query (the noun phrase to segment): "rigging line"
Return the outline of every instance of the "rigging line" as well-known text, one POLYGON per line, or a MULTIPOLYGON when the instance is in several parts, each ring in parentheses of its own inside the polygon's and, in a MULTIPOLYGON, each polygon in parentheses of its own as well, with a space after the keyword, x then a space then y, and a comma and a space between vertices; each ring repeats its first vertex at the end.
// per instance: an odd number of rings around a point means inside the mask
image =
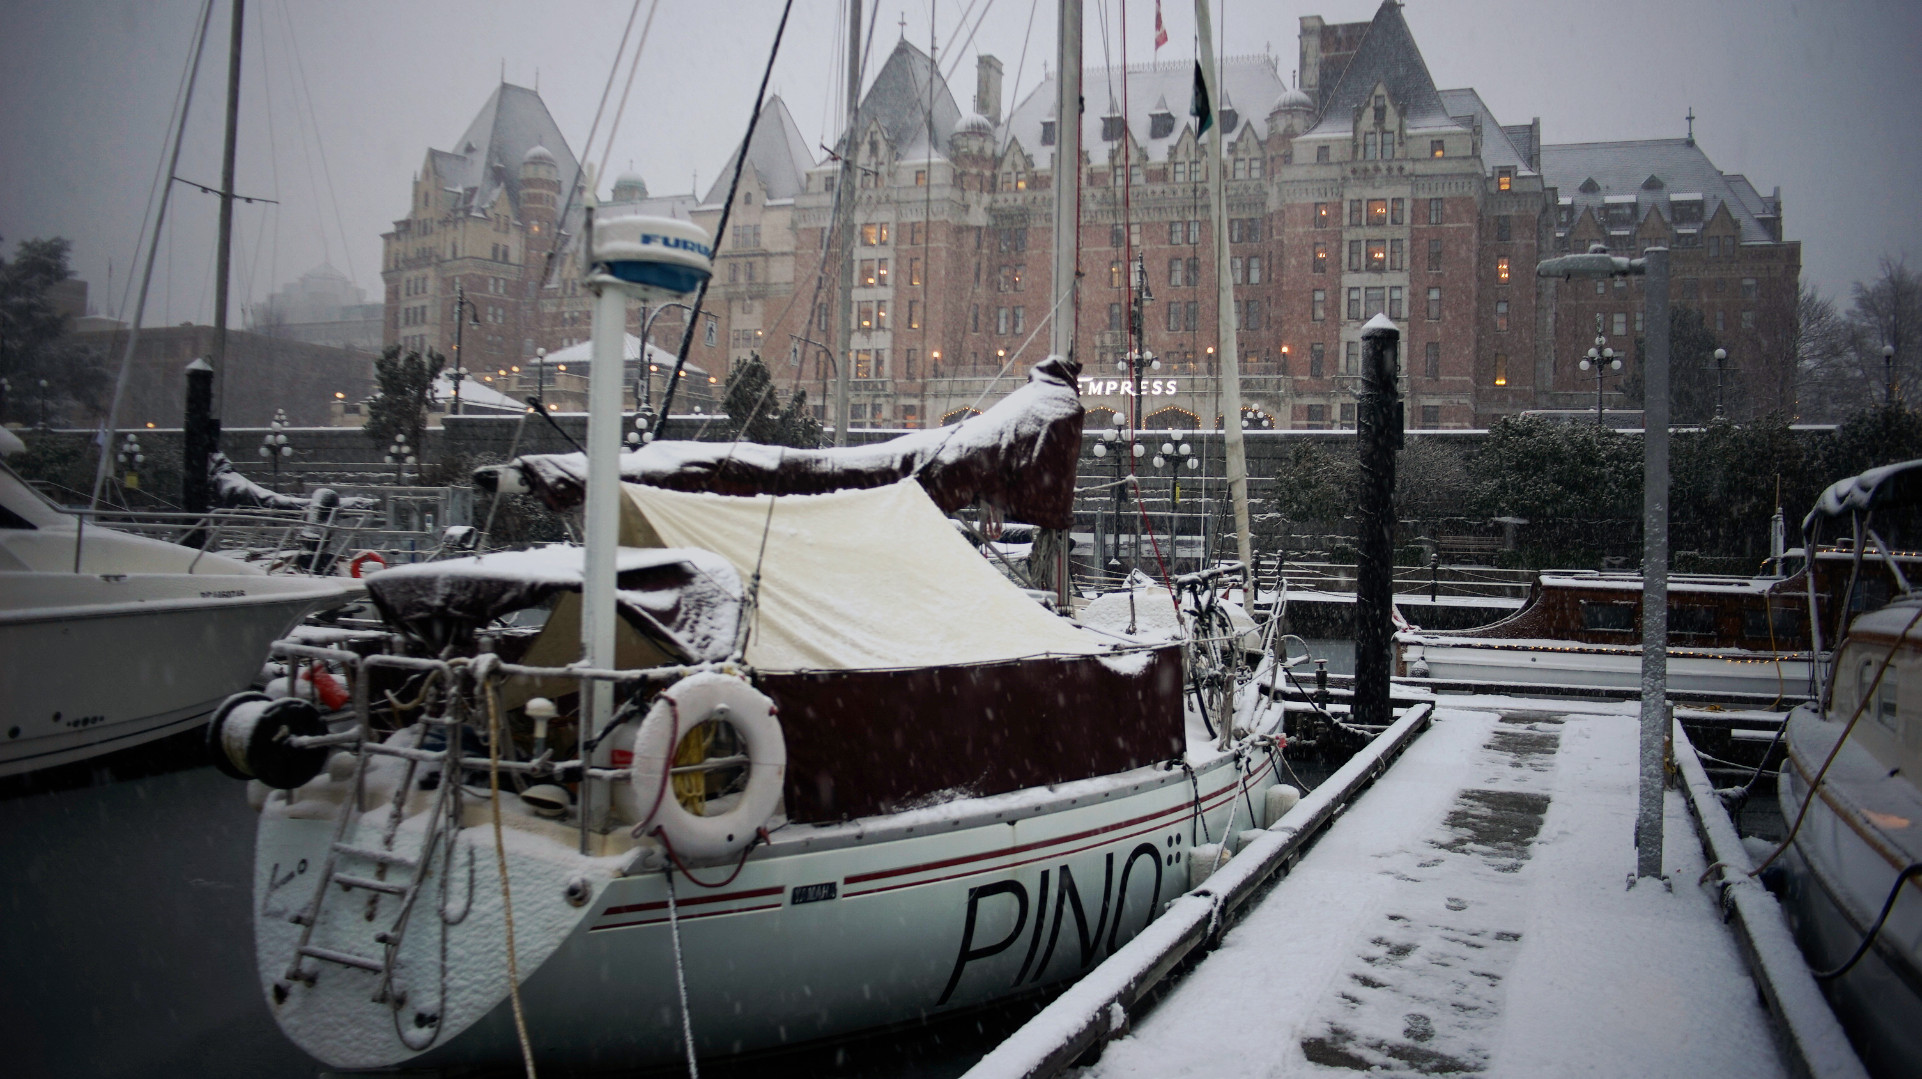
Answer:
POLYGON ((290 38, 295 43, 292 51, 313 134, 316 154, 319 158, 336 226, 343 242, 343 256, 350 281, 356 276, 351 253, 351 240, 344 226, 338 198, 331 177, 331 171, 314 108, 311 90, 304 68, 304 61, 299 50, 292 22, 291 8, 283 5, 283 14, 287 22, 290 38))
MULTIPOLYGON (((724 235, 738 195, 739 184, 746 165, 753 136, 763 111, 768 86, 793 5, 793 0, 785 0, 781 17, 757 93, 753 111, 736 161, 725 204, 718 222, 715 235, 716 245, 724 235)), ((711 276, 703 279, 699 287, 679 349, 673 374, 668 381, 654 435, 658 439, 664 433, 671 409, 671 403, 684 369, 711 280, 711 276)))
MULTIPOLYGON (((160 157, 156 162, 155 171, 134 246, 134 254, 127 265, 138 266, 140 249, 148 243, 149 229, 158 229, 159 223, 152 213, 164 177, 169 175, 166 141, 164 137, 160 157)), ((190 48, 188 64, 183 67, 170 113, 167 130, 173 130, 179 122, 179 117, 191 78, 197 70, 199 53, 197 48, 190 48)), ((124 317, 134 289, 135 275, 129 271, 122 287, 122 293, 115 317, 124 317)), ((117 350, 120 343, 120 329, 115 329, 110 346, 117 350)), ((203 0, 203 7, 211 4, 211 0, 203 0)), ((203 9, 203 22, 207 15, 203 9)))
MULTIPOLYGON (((263 97, 266 104, 265 117, 268 135, 271 190, 276 198, 272 215, 273 242, 270 246, 267 287, 270 294, 276 283, 281 222, 278 197, 281 193, 279 187, 277 138, 274 123, 270 73, 264 63, 253 66, 259 69, 263 97)), ((266 59, 267 36, 264 13, 265 4, 256 4, 254 8, 256 25, 256 37, 261 43, 262 61, 266 59)))
MULTIPOLYGON (((101 494, 115 450, 112 440, 119 408, 126 391, 152 274, 166 209, 172 186, 161 183, 147 260, 125 348, 105 420, 106 437, 101 441, 89 507, 98 510, 101 494)), ((213 0, 205 0, 202 9, 201 25, 188 67, 189 75, 180 102, 179 117, 167 163, 160 176, 171 176, 177 169, 199 65, 211 20, 213 0)), ((76 570, 81 556, 81 547, 75 543, 76 570)))
MULTIPOLYGON (((616 112, 609 126, 600 161, 593 176, 597 187, 605 173, 607 162, 625 110, 625 106, 631 95, 632 86, 651 29, 651 25, 660 5, 658 0, 650 5, 648 19, 643 23, 642 30, 633 55, 627 80, 623 88, 623 93, 617 104, 616 112)), ((591 147, 586 147, 587 152, 591 152, 591 147)))
MULTIPOLYGON (((319 184, 315 175, 313 154, 306 138, 308 124, 301 107, 299 83, 289 74, 289 92, 296 125, 295 138, 299 148, 313 201, 313 209, 316 214, 313 225, 323 247, 323 258, 330 265, 332 257, 331 242, 325 228, 325 221, 318 216, 320 201, 319 184)), ((280 27, 285 53, 290 56, 295 52, 292 42, 293 31, 290 18, 284 4, 278 9, 282 20, 280 27)))
POLYGON ((1025 61, 1028 49, 1028 45, 1032 38, 1033 21, 1038 4, 1038 0, 1031 0, 1029 15, 1022 39, 1022 50, 1017 65, 1016 76, 1011 88, 1011 101, 1020 101, 1019 89, 1025 66, 1025 61))
MULTIPOLYGON (((948 49, 953 63, 941 74, 944 82, 951 77, 974 39, 983 21, 993 6, 993 0, 989 0, 982 8, 966 38, 957 47, 951 44, 948 49)), ((964 9, 957 23, 957 28, 966 25, 969 16, 978 0, 970 0, 968 7, 964 9)), ((933 29, 931 16, 931 37, 933 29)), ((941 66, 937 60, 937 70, 941 66)))
POLYGON ((637 16, 641 0, 634 0, 587 137, 581 145, 581 154, 575 157, 575 175, 569 185, 558 216, 556 228, 562 230, 544 256, 543 267, 539 282, 530 282, 534 294, 546 287, 564 245, 566 222, 573 209, 576 193, 581 189, 584 167, 584 156, 590 153, 614 81, 617 76, 634 20, 637 16))

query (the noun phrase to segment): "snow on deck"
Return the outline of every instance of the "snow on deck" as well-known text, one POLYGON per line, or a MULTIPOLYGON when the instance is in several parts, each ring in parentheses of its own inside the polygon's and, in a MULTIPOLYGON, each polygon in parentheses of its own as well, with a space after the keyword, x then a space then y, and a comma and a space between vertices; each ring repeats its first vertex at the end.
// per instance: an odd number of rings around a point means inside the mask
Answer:
POLYGON ((1756 990, 1708 895, 1693 885, 1705 866, 1680 792, 1667 794, 1665 851, 1673 892, 1650 880, 1625 888, 1635 858, 1630 839, 1636 804, 1637 706, 1456 696, 1408 751, 1237 927, 1126 1037, 1111 1043, 1087 1077, 1248 1076, 1337 1076, 1347 1071, 1417 1074, 1697 1076, 1728 1073, 1754 1079, 1783 1074, 1756 990))

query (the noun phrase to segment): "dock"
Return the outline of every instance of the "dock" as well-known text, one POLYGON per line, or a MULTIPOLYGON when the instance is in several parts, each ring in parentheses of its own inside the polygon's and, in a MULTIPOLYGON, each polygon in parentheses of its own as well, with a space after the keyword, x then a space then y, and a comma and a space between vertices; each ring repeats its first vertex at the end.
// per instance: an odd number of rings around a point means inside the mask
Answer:
MULTIPOLYGON (((1113 988, 1100 1037, 1075 1043, 1076 1015, 1096 999, 1077 986, 968 1073, 971 1078, 1051 1075, 1071 1044, 1086 1077, 1321 1076, 1347 1071, 1401 1074, 1744 1076, 1862 1074, 1801 964, 1782 972, 1773 926, 1751 913, 1724 923, 1725 884, 1701 884, 1712 825, 1699 833, 1691 816, 1690 785, 1707 787, 1685 738, 1677 748, 1686 765, 1666 795, 1664 878, 1633 879, 1638 703, 1443 694, 1420 732, 1305 850, 1280 862, 1273 880, 1216 939, 1185 954, 1165 983, 1145 956, 1134 956, 1133 976, 1097 969, 1085 982, 1113 988)), ((1241 869, 1231 862, 1181 904, 1241 869)), ((1774 902, 1750 882, 1743 902, 1774 902)), ((1264 835, 1237 858, 1256 856, 1264 835)))

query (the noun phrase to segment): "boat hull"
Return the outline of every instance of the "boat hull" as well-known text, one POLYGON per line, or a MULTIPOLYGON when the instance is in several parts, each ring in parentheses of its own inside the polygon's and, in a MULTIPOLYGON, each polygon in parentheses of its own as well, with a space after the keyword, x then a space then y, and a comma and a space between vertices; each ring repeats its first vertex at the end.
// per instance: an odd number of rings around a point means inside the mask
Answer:
MULTIPOLYGON (((1784 860, 1786 882, 1782 897, 1790 925, 1812 968, 1831 971, 1849 959, 1874 921, 1896 880, 1896 862, 1908 856, 1876 828, 1872 817, 1848 795, 1853 771, 1866 772, 1870 780, 1890 778, 1850 740, 1843 748, 1824 783, 1824 796, 1816 796, 1784 860)), ((1905 884, 1873 944, 1847 973, 1822 983, 1864 1063, 1877 1076, 1910 1075, 1922 1055, 1922 917, 1922 888, 1905 884)), ((1807 707, 1794 713, 1787 730, 1791 755, 1777 782, 1784 816, 1792 821, 1809 796, 1808 780, 1831 748, 1841 723, 1823 723, 1807 707)))
MULTIPOLYGON (((1403 634, 1397 640, 1404 674, 1420 660, 1426 663, 1428 679, 1485 683, 1515 683, 1625 689, 1640 689, 1642 656, 1641 648, 1611 648, 1552 642, 1531 645, 1520 641, 1453 638, 1403 634)), ((1670 649, 1667 668, 1670 693, 1728 693, 1805 696, 1809 682, 1809 663, 1805 656, 1777 656, 1758 653, 1720 654, 1670 649)))
POLYGON ((21 773, 132 746, 193 727, 224 698, 253 684, 272 644, 308 613, 339 602, 350 593, 325 578, 184 574, 73 575, 0 572, 0 746, 0 776, 21 773))
MULTIPOLYGON (((619 873, 612 860, 563 856, 550 841, 507 843, 527 1027, 537 1061, 634 1068, 682 1059, 681 1010, 674 972, 677 926, 695 1049, 706 1057, 798 1045, 1022 995, 1076 976, 1134 936, 1189 884, 1187 853, 1197 841, 1220 840, 1234 813, 1236 831, 1266 823, 1250 818, 1274 778, 1263 761, 1237 785, 1225 759, 1189 774, 1150 766, 1127 774, 827 827, 789 826, 740 866, 695 868, 706 888, 675 871, 675 918, 670 922, 666 877, 658 868, 619 873), (562 888, 575 877, 589 882, 593 898, 578 909, 565 904, 562 888)), ((382 975, 321 963, 312 985, 283 981, 298 933, 286 898, 313 890, 284 888, 302 864, 311 883, 333 829, 324 820, 280 820, 270 804, 257 850, 257 942, 269 1006, 295 1043, 336 1068, 433 1067, 515 1061, 520 1052, 505 987, 492 832, 478 823, 463 830, 456 848, 478 851, 454 857, 452 906, 463 906, 470 872, 476 900, 457 925, 440 925, 441 883, 431 872, 399 959, 414 1000, 399 1008, 370 1001, 382 975), (395 1033, 428 1031, 410 1010, 419 999, 441 1000, 424 973, 437 969, 443 929, 460 971, 446 983, 467 998, 421 1011, 436 1016, 433 1044, 416 1049, 395 1033)), ((331 947, 374 954, 371 924, 358 917, 323 920, 316 939, 331 947)), ((366 906, 358 892, 338 910, 366 906)))

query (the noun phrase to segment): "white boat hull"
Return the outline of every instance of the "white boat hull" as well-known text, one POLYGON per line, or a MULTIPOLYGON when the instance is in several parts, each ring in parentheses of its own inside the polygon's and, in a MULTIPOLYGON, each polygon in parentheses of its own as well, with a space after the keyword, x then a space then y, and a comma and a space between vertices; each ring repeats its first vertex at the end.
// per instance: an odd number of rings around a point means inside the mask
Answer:
MULTIPOLYGON (((1437 680, 1624 689, 1640 689, 1642 655, 1640 647, 1615 648, 1543 642, 1538 645, 1505 640, 1402 635, 1397 638, 1405 670, 1425 660, 1428 678, 1437 680)), ((1668 686, 1671 693, 1728 693, 1805 696, 1809 683, 1809 664, 1806 656, 1777 656, 1748 652, 1671 651, 1668 658, 1668 686)))
POLYGON ((69 762, 146 742, 194 726, 227 696, 252 685, 273 643, 308 613, 342 601, 354 588, 323 578, 195 574, 61 574, 0 572, 0 731, 0 776, 69 762))
MULTIPOLYGON (((1233 809, 1236 831, 1267 823, 1250 817, 1273 778, 1264 760, 1237 790, 1226 759, 1198 769, 1201 815, 1188 774, 1152 766, 1116 776, 845 824, 781 828, 725 886, 703 889, 676 871, 677 912, 695 1049, 704 1057, 770 1049, 897 1023, 1021 994, 1076 976, 1139 932, 1167 902, 1188 889, 1187 852, 1196 841, 1221 840, 1233 809)), ((471 806, 454 855, 452 899, 443 895, 444 861, 430 871, 395 967, 405 1004, 374 1003, 380 973, 309 960, 313 983, 285 980, 301 929, 287 918, 310 899, 333 832, 330 797, 284 807, 277 794, 265 811, 256 854, 257 952, 270 1008, 293 1041, 334 1068, 418 1067, 514 1061, 520 1055, 506 989, 499 881, 486 805, 471 806), (461 917, 445 925, 443 904, 461 917)), ((618 875, 629 854, 597 859, 574 855, 567 831, 534 840, 523 829, 542 826, 516 814, 506 844, 528 1032, 538 1062, 629 1067, 673 1063, 684 1053, 665 877, 658 869, 618 875), (591 900, 572 908, 562 892, 577 877, 589 883, 591 900)), ((344 952, 379 956, 371 935, 389 922, 396 899, 383 898, 375 921, 365 919, 369 893, 335 890, 326 903, 314 943, 344 952)), ((373 843, 385 797, 347 842, 373 843)), ((728 878, 732 865, 693 870, 710 883, 728 878)))

